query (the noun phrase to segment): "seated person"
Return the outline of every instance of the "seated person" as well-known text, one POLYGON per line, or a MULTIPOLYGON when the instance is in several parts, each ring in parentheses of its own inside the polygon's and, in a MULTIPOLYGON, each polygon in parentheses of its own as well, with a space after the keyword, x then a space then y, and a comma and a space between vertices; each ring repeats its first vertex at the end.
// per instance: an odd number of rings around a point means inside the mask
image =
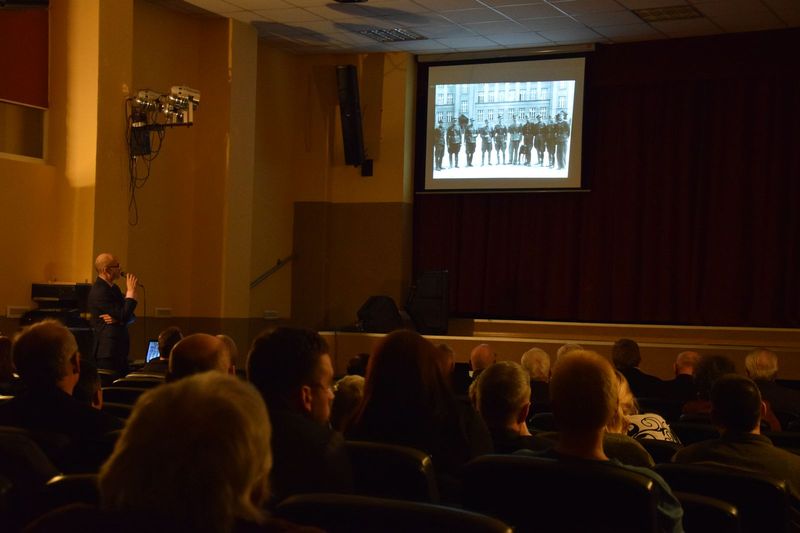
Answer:
POLYGON ((769 403, 774 410, 792 414, 800 416, 800 391, 794 390, 776 383, 778 372, 778 358, 774 351, 761 348, 748 353, 745 359, 745 366, 747 374, 757 385, 764 401, 769 403))
POLYGON ((678 402, 686 402, 696 399, 696 391, 693 377, 696 367, 700 360, 700 356, 697 352, 691 351, 683 351, 678 354, 673 366, 675 377, 671 380, 664 382, 666 398, 678 402))
POLYGON ((169 371, 169 357, 172 349, 183 337, 182 331, 178 327, 172 326, 162 331, 158 337, 158 344, 159 358, 152 360, 138 371, 144 373, 165 374, 169 371))
POLYGON ((277 502, 293 494, 312 492, 353 492, 352 471, 341 434, 330 429, 331 404, 334 398, 333 383, 334 372, 327 344, 319 334, 310 330, 281 327, 272 332, 264 333, 254 340, 247 361, 247 377, 257 388, 267 404, 273 427, 272 446, 275 459, 271 480, 273 491, 273 501, 277 502))
POLYGON ((77 400, 83 403, 91 406, 98 410, 102 409, 103 402, 101 382, 97 367, 93 363, 88 360, 81 360, 81 369, 78 381, 73 391, 73 397, 77 400))
POLYGON ((271 426, 266 408, 258 392, 247 382, 216 372, 205 372, 147 391, 135 406, 111 456, 100 470, 99 483, 101 510, 87 506, 68 507, 41 518, 29 531, 131 531, 258 532, 291 530, 293 524, 267 517, 262 506, 269 494, 269 475, 273 461, 270 444, 271 426))
POLYGON ((172 382, 194 374, 210 371, 215 371, 235 375, 236 371, 228 345, 225 341, 217 336, 201 333, 187 336, 178 342, 171 351, 169 362, 169 370, 166 376, 166 382, 172 382))
POLYGON ((495 453, 512 453, 520 449, 543 450, 553 447, 552 441, 532 436, 527 426, 526 421, 530 407, 530 386, 529 375, 519 364, 508 361, 501 361, 484 370, 475 383, 476 391, 476 408, 491 433, 495 453))
POLYGON ((13 349, 14 361, 25 387, 25 391, 12 399, 0 405, 0 425, 19 427, 36 433, 59 434, 69 439, 69 445, 58 450, 45 449, 57 466, 67 472, 73 472, 85 458, 81 456, 81 451, 90 447, 89 443, 101 439, 107 433, 122 427, 122 421, 75 399, 72 395, 79 378, 81 362, 76 341, 72 333, 60 323, 54 320, 46 320, 27 327, 15 337, 13 349))
POLYGON ((422 450, 433 457, 443 499, 448 500, 456 498, 459 487, 457 476, 463 464, 475 457, 492 451, 491 437, 484 423, 468 404, 456 399, 441 372, 436 347, 416 332, 400 330, 387 335, 376 348, 370 359, 361 410, 347 438, 402 445, 422 450))
POLYGON ((549 385, 551 364, 549 355, 542 349, 534 347, 527 351, 522 355, 520 363, 530 376, 530 381, 531 395, 530 399, 533 412, 546 412, 550 410, 549 401, 549 385))
MULTIPOLYGON (((737 373, 732 359, 722 355, 707 355, 702 357, 696 367, 694 377, 697 399, 684 404, 683 414, 694 415, 707 415, 710 423, 710 415, 712 408, 710 397, 710 392, 715 381, 725 375, 737 373)), ((765 402, 766 412, 762 418, 771 431, 781 431, 781 425, 771 408, 769 402, 765 402)))
MULTIPOLYGON (((657 501, 659 531, 683 532, 682 523, 683 510, 663 478, 648 468, 629 466, 608 457, 603 448, 603 439, 606 427, 612 422, 617 410, 619 386, 612 367, 608 360, 591 351, 574 351, 558 359, 553 370, 551 381, 551 401, 556 421, 560 431, 558 442, 550 452, 529 452, 524 450, 516 453, 538 455, 571 462, 590 461, 602 461, 612 468, 624 468, 646 476, 654 481, 657 501)), ((624 517, 624 507, 620 507, 619 511, 624 517)))
POLYGON ((369 353, 359 353, 349 359, 347 366, 346 373, 348 375, 357 375, 362 377, 366 377, 366 371, 369 359, 369 353))
POLYGON ((346 375, 337 381, 334 386, 335 394, 331 408, 330 421, 331 427, 336 431, 343 433, 348 429, 359 410, 363 397, 365 378, 359 375, 346 375))
POLYGON ((612 358, 615 368, 624 375, 635 397, 640 398, 657 398, 664 397, 666 391, 664 383, 660 378, 645 373, 638 368, 642 360, 639 346, 634 340, 624 338, 616 341, 612 349, 612 358))
POLYGON ((655 413, 639 414, 636 400, 624 376, 619 371, 615 371, 619 387, 619 402, 616 414, 611 424, 607 428, 607 432, 615 434, 626 435, 636 439, 650 439, 674 442, 680 444, 680 441, 672 431, 664 418, 655 413))
POLYGON ((712 388, 710 395, 712 421, 722 436, 718 439, 700 442, 688 446, 677 452, 673 459, 675 463, 713 462, 767 474, 773 477, 786 480, 792 493, 796 498, 800 498, 800 456, 773 446, 770 439, 760 434, 760 420, 766 413, 766 406, 762 399, 757 385, 750 379, 733 374, 727 374, 716 380, 712 388))

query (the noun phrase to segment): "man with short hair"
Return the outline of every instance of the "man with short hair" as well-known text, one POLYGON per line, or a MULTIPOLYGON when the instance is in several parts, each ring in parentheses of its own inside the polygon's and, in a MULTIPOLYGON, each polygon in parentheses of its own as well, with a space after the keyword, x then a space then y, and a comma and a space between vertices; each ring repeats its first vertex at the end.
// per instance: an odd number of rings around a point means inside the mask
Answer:
POLYGON ((545 351, 537 347, 534 347, 524 353, 521 358, 520 364, 529 374, 531 392, 530 400, 533 412, 538 412, 544 407, 549 407, 550 357, 545 351))
POLYGON ((263 396, 273 424, 273 453, 275 458, 272 479, 275 501, 279 501, 289 495, 307 492, 350 492, 352 488, 352 474, 341 434, 332 431, 329 424, 332 401, 334 397, 333 384, 334 372, 327 344, 316 332, 303 329, 281 327, 270 333, 263 334, 254 340, 247 361, 247 376, 263 396))
POLYGON ((130 273, 125 274, 126 289, 125 296, 114 282, 122 276, 120 261, 110 253, 100 253, 95 260, 96 279, 90 290, 88 297, 88 306, 91 317, 91 323, 94 333, 94 352, 92 356, 99 368, 114 370, 121 376, 127 374, 129 367, 128 358, 130 347, 128 325, 134 320, 134 312, 137 305, 137 292, 138 278, 130 273))
POLYGON ((529 374, 518 364, 510 361, 502 361, 488 367, 480 376, 476 383, 475 404, 477 410, 489 429, 496 453, 512 453, 520 449, 543 450, 553 447, 551 441, 532 436, 526 423, 531 403, 530 398, 529 374))
POLYGON ((13 355, 16 368, 25 386, 25 391, 0 406, 0 425, 23 428, 30 431, 64 435, 69 438, 70 444, 58 457, 51 457, 63 471, 73 471, 84 458, 79 454, 86 444, 113 430, 120 429, 123 425, 120 420, 75 399, 72 395, 79 378, 80 370, 80 356, 75 338, 67 328, 55 320, 46 320, 24 328, 14 339, 13 355))
POLYGON ((674 379, 664 382, 664 393, 666 398, 680 402, 686 402, 696 399, 697 395, 693 377, 695 368, 700 360, 700 355, 694 351, 684 351, 679 353, 673 366, 675 375, 674 379))
POLYGON ((758 387, 763 399, 769 403, 774 411, 800 415, 800 392, 780 385, 776 381, 778 370, 778 359, 776 353, 763 347, 749 352, 745 359, 745 368, 748 375, 758 387))
POLYGON ((227 374, 235 375, 235 368, 228 345, 217 336, 201 333, 190 335, 182 339, 173 347, 169 360, 169 370, 166 378, 166 382, 172 382, 194 374, 210 371, 216 371, 227 374))
POLYGON ((623 338, 616 341, 612 349, 612 360, 614 365, 625 377, 635 397, 640 398, 654 398, 663 397, 664 391, 664 385, 662 380, 657 377, 642 372, 638 367, 641 362, 641 356, 639 346, 634 340, 623 338))
POLYGON ((470 353, 470 363, 473 373, 472 375, 473 381, 479 376, 481 372, 496 362, 496 354, 488 344, 483 343, 476 346, 470 353))
POLYGON ((774 446, 769 438, 760 434, 760 424, 767 411, 767 406, 762 400, 758 387, 753 381, 745 377, 733 374, 727 374, 714 381, 711 392, 711 418, 721 435, 719 439, 695 443, 679 450, 673 458, 674 463, 713 462, 766 474, 779 479, 785 479, 796 498, 800 497, 800 457, 774 446))
POLYGON ((576 343, 566 343, 561 346, 557 349, 555 361, 557 362, 561 357, 573 351, 583 350, 584 348, 580 345, 576 343))
MULTIPOLYGON (((604 451, 603 442, 606 428, 614 417, 619 400, 619 385, 612 366, 607 359, 594 352, 575 350, 558 359, 553 369, 550 385, 552 408, 559 431, 559 441, 552 450, 540 455, 570 462, 593 461, 604 462, 610 468, 621 468, 639 473, 653 480, 657 503, 658 531, 682 532, 682 508, 663 478, 648 468, 625 465, 608 457, 604 451)), ((520 451, 523 455, 530 452, 520 451)))
POLYGON ((172 348, 183 338, 182 330, 175 326, 170 326, 161 332, 158 337, 158 345, 159 355, 158 359, 151 361, 141 368, 139 372, 159 374, 166 374, 169 369, 169 359, 172 348))

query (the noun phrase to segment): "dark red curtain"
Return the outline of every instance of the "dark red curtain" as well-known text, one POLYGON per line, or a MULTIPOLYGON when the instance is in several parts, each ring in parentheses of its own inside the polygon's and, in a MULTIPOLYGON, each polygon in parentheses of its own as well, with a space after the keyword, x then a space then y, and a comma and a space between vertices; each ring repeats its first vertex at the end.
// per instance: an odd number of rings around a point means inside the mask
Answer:
POLYGON ((0 99, 44 108, 48 106, 48 11, 45 7, 31 9, 0 9, 0 99))
POLYGON ((800 49, 800 30, 781 31, 601 47, 588 61, 583 175, 592 191, 578 193, 417 195, 415 200, 414 271, 447 269, 450 273, 452 313, 465 316, 574 321, 800 327, 800 75, 790 51, 800 49))

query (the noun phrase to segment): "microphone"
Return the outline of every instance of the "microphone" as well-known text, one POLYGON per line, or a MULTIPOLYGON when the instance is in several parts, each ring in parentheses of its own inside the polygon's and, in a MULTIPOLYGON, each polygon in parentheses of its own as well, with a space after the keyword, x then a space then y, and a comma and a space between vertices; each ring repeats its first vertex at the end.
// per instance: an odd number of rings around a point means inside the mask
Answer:
MULTIPOLYGON (((124 271, 120 271, 120 276, 124 278, 128 277, 127 276, 127 272, 124 271)), ((142 284, 143 283, 137 281, 137 286, 144 288, 146 287, 142 284)))

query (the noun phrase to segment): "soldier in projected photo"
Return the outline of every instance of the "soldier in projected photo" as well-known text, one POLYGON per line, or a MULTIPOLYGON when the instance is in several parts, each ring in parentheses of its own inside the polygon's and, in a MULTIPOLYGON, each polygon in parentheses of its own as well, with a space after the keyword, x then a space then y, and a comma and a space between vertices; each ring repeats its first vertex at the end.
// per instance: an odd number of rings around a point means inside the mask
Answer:
POLYGON ((566 154, 570 133, 570 126, 567 120, 567 113, 563 111, 557 115, 557 121, 555 125, 555 133, 554 137, 556 153, 557 169, 560 170, 565 168, 567 159, 566 154))
POLYGON ((463 131, 456 118, 453 118, 451 124, 447 130, 447 142, 449 157, 449 168, 458 168, 459 153, 461 149, 463 131))
POLYGON ((525 124, 522 127, 523 144, 520 148, 520 157, 525 156, 525 166, 531 166, 531 158, 534 148, 533 149, 534 129, 534 125, 531 121, 529 115, 527 115, 525 124))
POLYGON ((445 137, 446 133, 443 125, 443 121, 439 119, 438 126, 434 128, 433 137, 433 143, 435 162, 435 170, 439 171, 442 170, 442 162, 445 149, 445 137))
POLYGON ((545 139, 545 147, 548 154, 548 160, 547 167, 553 168, 555 164, 555 124, 552 118, 548 117, 546 121, 544 137, 545 139))
POLYGON ((488 165, 491 165, 491 155, 493 131, 488 120, 485 120, 485 125, 478 130, 481 142, 481 166, 484 166, 486 158, 488 160, 488 165))
POLYGON ((536 115, 536 121, 533 125, 534 143, 534 147, 537 153, 537 160, 538 158, 537 166, 543 166, 544 162, 545 142, 545 125, 542 120, 541 115, 536 115))
POLYGON ((473 167, 472 163, 477 141, 477 131, 474 125, 474 120, 470 118, 468 124, 464 130, 464 140, 466 148, 467 167, 473 167))
POLYGON ((498 115, 498 124, 493 128, 494 142, 494 146, 497 153, 496 158, 496 164, 500 166, 500 157, 502 154, 503 165, 506 165, 506 149, 508 128, 503 123, 503 119, 502 115, 498 115))
POLYGON ((521 126, 517 123, 515 115, 512 115, 512 124, 508 127, 509 141, 509 159, 510 164, 514 165, 518 164, 518 155, 520 142, 522 137, 521 126))

